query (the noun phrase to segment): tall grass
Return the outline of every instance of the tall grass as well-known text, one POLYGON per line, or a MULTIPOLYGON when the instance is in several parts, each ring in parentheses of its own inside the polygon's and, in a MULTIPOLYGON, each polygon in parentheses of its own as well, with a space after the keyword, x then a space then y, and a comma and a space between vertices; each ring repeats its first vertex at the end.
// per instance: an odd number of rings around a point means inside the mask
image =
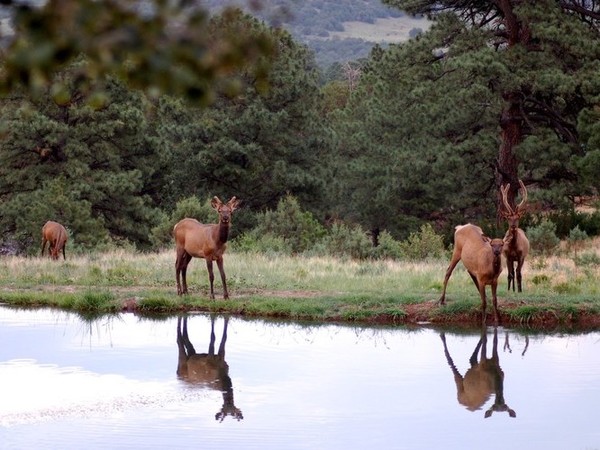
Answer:
MULTIPOLYGON (((265 315, 311 319, 338 318, 342 320, 361 320, 369 316, 383 314, 400 318, 405 314, 404 306, 414 304, 435 304, 439 297, 448 259, 435 259, 416 262, 385 260, 357 260, 317 256, 288 256, 259 253, 229 252, 225 255, 225 269, 232 299, 228 302, 208 300, 208 272, 204 260, 194 259, 188 268, 189 297, 177 297, 175 286, 174 249, 153 253, 139 253, 123 250, 72 256, 65 261, 36 257, 0 257, 0 301, 18 304, 43 304, 81 310, 102 310, 113 311, 132 299, 146 311, 174 310, 188 307, 265 315)), ((501 303, 527 304, 530 308, 512 311, 526 318, 537 310, 530 305, 573 313, 568 308, 585 308, 593 312, 600 311, 600 260, 597 241, 590 241, 592 245, 578 251, 577 256, 540 256, 527 259, 523 273, 524 293, 507 292, 506 269, 501 275, 498 291, 501 303)), ((479 306, 479 296, 464 268, 459 263, 448 285, 447 296, 449 305, 457 304, 459 314, 470 307, 475 311, 479 306)), ((215 292, 218 300, 222 299, 222 289, 218 273, 215 279, 215 292)))

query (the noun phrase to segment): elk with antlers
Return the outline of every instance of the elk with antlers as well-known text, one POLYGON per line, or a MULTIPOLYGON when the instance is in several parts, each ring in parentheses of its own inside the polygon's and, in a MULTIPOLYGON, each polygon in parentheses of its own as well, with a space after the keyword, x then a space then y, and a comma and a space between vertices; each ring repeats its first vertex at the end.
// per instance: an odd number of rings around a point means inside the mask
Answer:
POLYGON ((504 207, 501 212, 502 216, 507 220, 509 227, 505 235, 505 239, 510 236, 510 243, 504 247, 504 253, 507 262, 508 276, 508 291, 512 288, 515 292, 515 262, 516 264, 516 279, 518 287, 518 292, 522 292, 522 268, 526 257, 530 249, 530 245, 525 233, 519 226, 519 219, 524 215, 527 198, 527 191, 523 182, 519 180, 522 198, 521 202, 513 209, 508 200, 508 193, 510 184, 501 187, 502 202, 504 207))
POLYGON ((485 288, 487 284, 491 286, 493 304, 496 326, 499 322, 499 314, 497 306, 497 298, 496 294, 498 278, 502 270, 501 257, 504 246, 508 244, 510 237, 492 239, 484 235, 481 228, 472 224, 455 226, 454 249, 450 264, 447 269, 443 285, 443 290, 439 302, 444 306, 447 283, 456 265, 462 260, 463 264, 467 270, 479 292, 482 304, 482 324, 486 323, 486 297, 485 288))
POLYGON ((228 238, 232 213, 238 207, 239 202, 234 195, 225 205, 219 198, 215 196, 211 202, 211 206, 219 213, 219 224, 202 224, 193 218, 186 218, 177 223, 173 230, 176 246, 176 279, 178 295, 188 294, 186 275, 188 265, 193 257, 206 259, 210 285, 210 298, 215 299, 213 284, 214 282, 213 261, 216 261, 222 281, 225 299, 229 298, 223 264, 223 256, 228 238))
POLYGON ((66 261, 65 249, 67 240, 67 231, 62 224, 52 221, 47 221, 42 228, 42 242, 41 255, 44 255, 45 248, 47 243, 49 244, 49 254, 52 259, 58 260, 60 252, 62 251, 63 257, 66 261))

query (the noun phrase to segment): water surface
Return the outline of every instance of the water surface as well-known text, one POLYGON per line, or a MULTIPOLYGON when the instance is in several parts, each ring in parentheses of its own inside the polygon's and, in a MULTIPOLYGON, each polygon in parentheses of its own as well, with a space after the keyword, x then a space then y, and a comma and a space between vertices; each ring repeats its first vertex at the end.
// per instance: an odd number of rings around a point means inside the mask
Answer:
MULTIPOLYGON (((178 317, 150 320, 127 314, 86 322, 74 314, 49 310, 15 310, 0 306, 0 448, 81 449, 227 448, 294 449, 472 449, 587 449, 600 448, 597 407, 600 403, 600 333, 526 335, 512 330, 487 328, 484 343, 480 332, 444 332, 430 328, 379 328, 266 322, 230 317, 223 357, 227 364, 215 371, 225 318, 214 317, 214 357, 211 368, 192 376, 183 372, 178 335, 178 317), (477 348, 473 369, 469 360, 477 348), (485 364, 481 364, 481 350, 485 350, 485 364)), ((211 317, 202 314, 188 316, 188 339, 197 354, 208 353, 211 340, 211 317)))

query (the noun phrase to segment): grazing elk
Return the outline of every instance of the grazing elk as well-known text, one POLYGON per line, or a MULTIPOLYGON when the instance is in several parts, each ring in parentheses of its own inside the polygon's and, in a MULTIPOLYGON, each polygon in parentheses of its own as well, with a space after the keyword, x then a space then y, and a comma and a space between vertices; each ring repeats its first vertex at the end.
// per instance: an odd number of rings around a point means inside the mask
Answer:
POLYGON ((442 294, 439 301, 441 305, 445 305, 445 295, 448 281, 455 267, 461 259, 479 292, 482 304, 482 323, 485 324, 486 318, 486 296, 485 289, 486 285, 491 285, 492 297, 496 324, 499 324, 499 314, 497 306, 497 298, 496 294, 498 278, 502 270, 501 257, 503 247, 509 242, 505 239, 492 239, 484 235, 481 228, 472 224, 455 226, 454 245, 453 254, 445 275, 442 294))
POLYGON ((525 259, 528 254, 530 246, 529 242, 523 230, 519 228, 519 219, 524 215, 527 198, 527 191, 523 182, 519 180, 521 190, 522 200, 514 209, 511 207, 507 197, 510 185, 501 186, 501 192, 504 209, 500 212, 507 220, 509 227, 504 238, 511 237, 510 243, 504 249, 504 253, 507 262, 508 278, 508 290, 510 290, 512 285, 513 293, 515 290, 515 262, 516 264, 516 279, 518 287, 518 292, 522 292, 522 269, 525 259))
POLYGON ((444 332, 440 334, 447 362, 453 373, 457 391, 457 401, 471 411, 479 410, 489 399, 493 392, 495 396, 494 403, 484 414, 485 419, 489 417, 495 412, 507 412, 513 419, 517 413, 506 404, 503 389, 504 373, 499 365, 498 348, 498 333, 495 327, 494 331, 492 357, 487 359, 487 332, 484 326, 481 332, 481 337, 474 351, 469 360, 470 367, 463 376, 458 371, 449 353, 444 332), (480 350, 481 352, 479 362, 477 357, 480 350))
POLYGON ((42 228, 42 242, 41 255, 44 255, 45 248, 47 243, 49 244, 49 254, 52 259, 58 260, 60 252, 62 251, 63 257, 66 261, 65 249, 67 240, 67 231, 62 224, 52 221, 47 221, 42 228))
POLYGON ((243 419, 242 411, 234 405, 234 400, 232 382, 229 376, 229 367, 225 360, 225 347, 227 336, 228 317, 224 318, 223 332, 217 354, 215 354, 215 336, 214 327, 215 317, 211 315, 211 326, 210 341, 207 353, 198 354, 189 339, 187 325, 187 318, 179 316, 177 324, 178 363, 177 370, 177 377, 191 384, 198 385, 221 391, 223 396, 223 404, 220 411, 214 415, 216 420, 223 421, 227 416, 231 416, 239 420, 243 419))
POLYGON ((229 298, 223 264, 223 256, 228 238, 232 213, 238 207, 239 201, 234 196, 224 205, 216 195, 211 202, 211 206, 219 213, 219 224, 202 224, 195 219, 187 218, 180 221, 174 226, 173 233, 176 245, 176 279, 178 295, 188 294, 186 274, 188 265, 193 257, 206 259, 210 285, 210 298, 215 299, 213 283, 214 285, 213 261, 216 261, 222 281, 225 299, 229 298))

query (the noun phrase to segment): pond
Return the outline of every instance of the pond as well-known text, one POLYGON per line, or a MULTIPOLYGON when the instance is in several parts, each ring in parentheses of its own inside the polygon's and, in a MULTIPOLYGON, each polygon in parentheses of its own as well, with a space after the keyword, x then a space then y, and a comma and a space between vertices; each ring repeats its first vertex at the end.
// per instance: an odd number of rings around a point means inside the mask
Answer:
POLYGON ((600 333, 570 334, 528 334, 504 328, 467 331, 442 330, 426 327, 381 328, 275 322, 199 314, 152 319, 126 314, 87 321, 74 314, 47 309, 17 310, 0 306, 0 447, 15 449, 103 449, 224 448, 297 449, 471 449, 587 449, 600 448, 600 430, 596 413, 600 402, 600 333), (211 348, 211 326, 215 333, 211 348))

